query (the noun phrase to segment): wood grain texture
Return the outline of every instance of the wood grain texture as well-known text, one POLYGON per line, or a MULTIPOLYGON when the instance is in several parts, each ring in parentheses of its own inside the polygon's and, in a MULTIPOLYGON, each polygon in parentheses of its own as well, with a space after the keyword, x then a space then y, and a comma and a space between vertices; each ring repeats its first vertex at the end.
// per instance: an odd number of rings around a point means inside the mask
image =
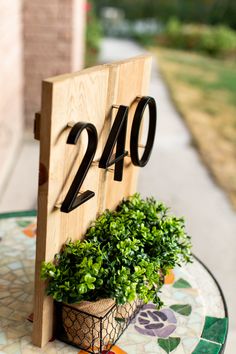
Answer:
POLYGON ((137 174, 138 168, 132 165, 129 157, 126 156, 123 180, 122 182, 113 181, 113 172, 101 169, 95 164, 91 166, 82 186, 81 191, 89 189, 95 192, 94 197, 68 214, 63 213, 54 205, 61 204, 77 171, 84 154, 87 144, 87 135, 84 131, 77 145, 69 145, 65 143, 70 130, 68 122, 77 122, 81 121, 93 123, 98 131, 98 146, 94 160, 99 159, 110 131, 115 114, 112 105, 124 105, 131 106, 129 113, 126 147, 129 151, 130 131, 134 110, 137 103, 137 96, 147 95, 151 64, 151 58, 148 54, 128 60, 87 69, 77 73, 55 77, 43 81, 40 129, 40 168, 42 176, 38 192, 38 222, 36 260, 34 314, 33 337, 33 344, 42 347, 53 337, 53 301, 45 295, 45 284, 40 278, 40 269, 42 261, 51 261, 66 240, 70 239, 74 240, 82 238, 90 223, 106 208, 115 208, 122 199, 132 194, 136 191, 137 174))

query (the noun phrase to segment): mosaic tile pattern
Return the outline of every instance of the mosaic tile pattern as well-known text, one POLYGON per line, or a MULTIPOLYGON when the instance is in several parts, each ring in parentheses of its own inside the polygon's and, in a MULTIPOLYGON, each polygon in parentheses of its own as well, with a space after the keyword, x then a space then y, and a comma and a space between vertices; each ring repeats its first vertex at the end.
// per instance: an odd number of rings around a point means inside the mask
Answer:
MULTIPOLYGON (((109 354, 163 354, 167 353, 184 354, 201 354, 205 353, 212 354, 220 353, 227 334, 227 321, 221 295, 213 279, 201 264, 197 260, 183 268, 177 268, 167 276, 161 296, 166 306, 158 312, 153 304, 145 305, 114 347, 110 350, 109 354)), ((35 353, 63 353, 68 354, 76 353, 83 354, 86 353, 57 340, 47 344, 43 351, 31 344, 32 323, 26 320, 32 312, 35 245, 36 219, 29 212, 27 216, 14 214, 13 218, 0 218, 0 354, 7 353, 22 353, 26 354, 35 353)))

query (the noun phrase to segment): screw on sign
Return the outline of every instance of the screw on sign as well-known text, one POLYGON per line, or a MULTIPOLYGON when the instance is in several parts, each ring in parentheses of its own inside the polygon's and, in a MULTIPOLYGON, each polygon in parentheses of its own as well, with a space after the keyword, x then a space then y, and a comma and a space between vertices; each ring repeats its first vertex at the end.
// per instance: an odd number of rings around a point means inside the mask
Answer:
MULTIPOLYGON (((130 140, 130 155, 133 166, 144 167, 149 160, 152 150, 154 142, 156 129, 156 104, 154 98, 147 96, 143 96, 140 100, 135 111, 131 129, 130 140), (149 109, 149 125, 146 145, 142 157, 139 157, 138 144, 142 120, 147 105, 149 109)), ((88 190, 78 195, 83 182, 93 161, 93 159, 97 149, 98 140, 98 136, 96 128, 92 123, 80 122, 74 125, 70 132, 67 140, 67 144, 76 145, 83 130, 86 130, 88 135, 88 145, 84 156, 73 181, 61 206, 61 212, 68 213, 75 209, 96 195, 93 191, 88 190)), ((112 165, 115 164, 114 175, 114 180, 118 181, 122 181, 123 176, 124 158, 128 155, 128 151, 125 150, 125 144, 127 127, 128 111, 128 107, 126 106, 120 105, 115 119, 100 159, 99 164, 99 168, 106 169, 112 165), (116 144, 116 151, 113 157, 112 153, 116 144)))

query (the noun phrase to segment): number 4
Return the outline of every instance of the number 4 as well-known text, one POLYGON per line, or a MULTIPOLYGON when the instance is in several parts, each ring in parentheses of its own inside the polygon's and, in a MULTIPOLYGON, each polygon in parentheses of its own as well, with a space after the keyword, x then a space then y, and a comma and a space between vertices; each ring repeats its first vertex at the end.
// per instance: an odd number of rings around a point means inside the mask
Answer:
POLYGON ((115 164, 114 180, 118 181, 122 181, 123 173, 124 157, 128 155, 128 151, 125 151, 125 144, 127 127, 128 111, 128 107, 126 106, 120 105, 114 122, 102 154, 99 164, 99 168, 106 169, 112 165, 115 164), (116 153, 112 155, 115 144, 116 144, 116 153))

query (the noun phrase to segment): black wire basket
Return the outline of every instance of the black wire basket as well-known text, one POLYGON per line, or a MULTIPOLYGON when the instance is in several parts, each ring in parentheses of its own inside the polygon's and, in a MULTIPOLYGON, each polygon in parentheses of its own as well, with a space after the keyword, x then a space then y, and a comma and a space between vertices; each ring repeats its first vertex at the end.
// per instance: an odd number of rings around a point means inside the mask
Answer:
POLYGON ((110 350, 139 311, 143 304, 140 300, 138 300, 122 305, 112 305, 104 315, 99 316, 80 310, 73 306, 61 303, 56 303, 56 338, 92 354, 103 354, 110 350))

